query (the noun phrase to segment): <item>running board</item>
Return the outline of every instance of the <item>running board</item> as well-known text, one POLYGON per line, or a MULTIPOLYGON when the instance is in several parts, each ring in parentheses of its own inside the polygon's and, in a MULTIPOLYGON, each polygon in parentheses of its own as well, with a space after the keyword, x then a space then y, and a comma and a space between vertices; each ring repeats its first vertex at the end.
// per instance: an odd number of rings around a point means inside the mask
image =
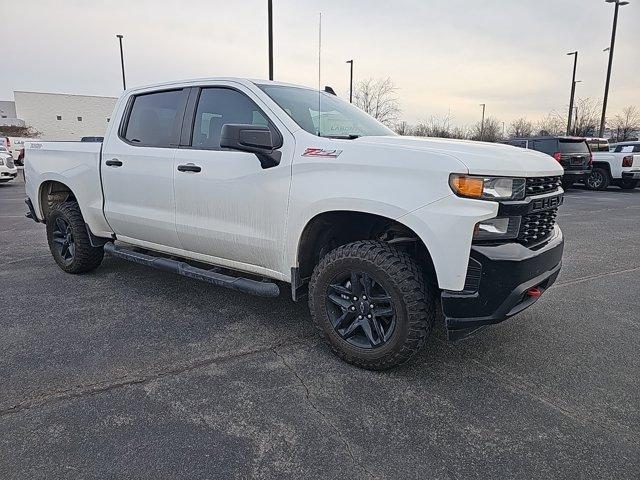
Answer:
POLYGON ((104 251, 120 258, 140 264, 152 267, 161 270, 174 273, 194 279, 206 282, 218 286, 242 292, 264 297, 277 297, 280 293, 279 287, 275 283, 259 281, 241 277, 236 277, 192 266, 187 263, 163 257, 157 257, 126 248, 110 242, 104 245, 104 251))

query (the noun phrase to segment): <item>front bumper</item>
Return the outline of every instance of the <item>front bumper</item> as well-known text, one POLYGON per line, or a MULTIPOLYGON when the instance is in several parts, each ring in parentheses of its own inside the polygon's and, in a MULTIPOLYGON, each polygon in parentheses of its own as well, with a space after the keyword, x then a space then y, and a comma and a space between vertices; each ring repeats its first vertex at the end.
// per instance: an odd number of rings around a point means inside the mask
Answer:
POLYGON ((640 171, 626 171, 622 172, 622 179, 625 180, 640 180, 640 171))
POLYGON ((462 292, 443 291, 441 296, 442 308, 445 317, 448 338, 453 341, 463 338, 483 326, 498 323, 520 312, 533 304, 539 297, 530 295, 528 291, 536 286, 542 293, 553 284, 559 274, 564 244, 564 240, 560 228, 556 225, 552 234, 546 242, 532 249, 515 242, 496 245, 472 245, 465 288, 462 292))
POLYGON ((0 169, 0 181, 7 181, 13 179, 17 177, 18 171, 16 168, 2 168, 4 169, 0 169))

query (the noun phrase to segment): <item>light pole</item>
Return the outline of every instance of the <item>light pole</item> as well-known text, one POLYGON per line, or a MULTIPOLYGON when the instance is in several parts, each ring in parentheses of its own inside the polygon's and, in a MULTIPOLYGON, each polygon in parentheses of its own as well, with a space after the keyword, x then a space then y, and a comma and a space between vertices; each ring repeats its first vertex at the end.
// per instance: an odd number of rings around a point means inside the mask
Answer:
POLYGON ((346 63, 350 64, 350 79, 349 102, 352 103, 353 99, 353 63, 354 63, 353 59, 351 60, 346 61, 346 63))
POLYGON ((571 120, 573 111, 573 107, 575 91, 575 86, 576 82, 575 80, 577 63, 578 53, 579 52, 575 51, 566 54, 570 56, 573 55, 574 57, 573 70, 571 88, 568 119, 566 134, 569 135, 571 130, 571 120))
POLYGON ((577 135, 578 114, 578 108, 576 105, 574 108, 575 112, 574 129, 573 135, 577 135))
POLYGON ((268 41, 269 71, 269 80, 273 80, 274 77, 273 72, 273 15, 272 0, 268 0, 268 41))
POLYGON ((612 0, 604 0, 608 3, 615 3, 613 24, 611 37, 611 41, 609 49, 609 56, 606 79, 601 120, 600 125, 599 136, 603 138, 606 119, 606 112, 612 65, 616 35, 617 23, 619 7, 629 4, 629 1, 612 0))
POLYGON ((115 35, 119 40, 120 55, 121 63, 122 78, 123 84, 123 89, 126 90, 126 86, 125 71, 123 53, 123 48, 122 43, 123 35, 119 34, 115 35))
POLYGON ((485 112, 486 104, 485 105, 484 103, 479 105, 482 107, 482 115, 481 126, 480 137, 480 141, 482 141, 484 137, 484 126, 485 112))

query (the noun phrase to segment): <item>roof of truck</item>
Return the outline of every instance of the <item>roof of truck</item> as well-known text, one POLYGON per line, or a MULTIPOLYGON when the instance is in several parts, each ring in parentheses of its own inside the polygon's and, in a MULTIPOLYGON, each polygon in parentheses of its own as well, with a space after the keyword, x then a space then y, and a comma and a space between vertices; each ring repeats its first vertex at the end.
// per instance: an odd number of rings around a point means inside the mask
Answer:
POLYGON ((269 85, 286 86, 311 89, 314 90, 318 90, 316 88, 283 82, 260 79, 254 79, 239 77, 205 77, 203 78, 185 79, 169 81, 153 84, 137 86, 130 89, 131 90, 135 90, 153 88, 172 86, 172 85, 190 83, 206 83, 216 81, 225 81, 245 84, 264 85, 269 85))

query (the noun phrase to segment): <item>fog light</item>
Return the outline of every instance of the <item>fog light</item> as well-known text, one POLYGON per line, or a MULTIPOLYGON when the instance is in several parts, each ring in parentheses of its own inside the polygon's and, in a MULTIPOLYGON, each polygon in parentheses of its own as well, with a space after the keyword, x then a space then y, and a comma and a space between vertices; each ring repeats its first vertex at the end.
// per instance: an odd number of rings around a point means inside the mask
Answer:
POLYGON ((480 222, 476 224, 474 232, 474 240, 508 239, 517 238, 520 224, 520 217, 498 217, 480 222))

